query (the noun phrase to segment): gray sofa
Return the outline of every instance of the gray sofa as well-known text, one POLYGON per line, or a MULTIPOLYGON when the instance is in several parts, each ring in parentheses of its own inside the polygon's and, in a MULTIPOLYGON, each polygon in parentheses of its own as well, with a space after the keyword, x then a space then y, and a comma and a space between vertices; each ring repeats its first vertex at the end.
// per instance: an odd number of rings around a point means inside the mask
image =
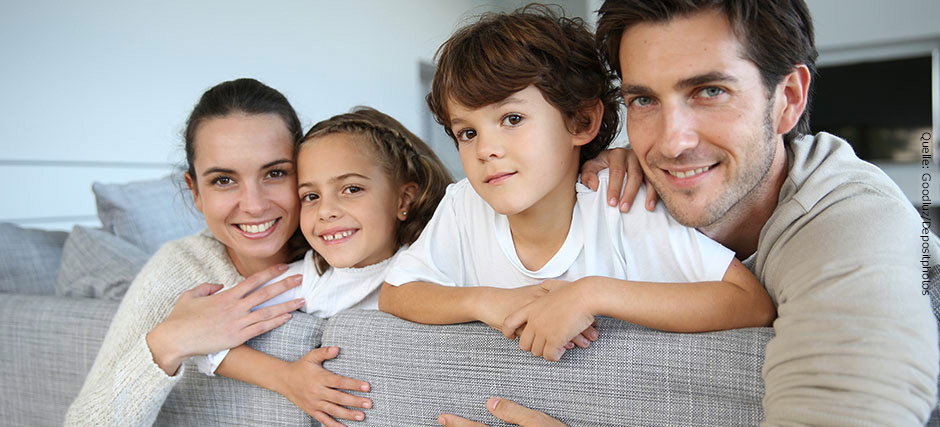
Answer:
MULTIPOLYGON (((544 411, 572 425, 654 425, 658 426, 723 425, 757 425, 762 418, 763 385, 760 372, 765 344, 774 335, 771 327, 698 334, 663 333, 609 318, 598 318, 599 340, 588 349, 576 349, 567 353, 560 362, 550 363, 517 349, 516 344, 481 323, 444 326, 418 325, 375 311, 347 311, 325 321, 299 312, 285 325, 248 343, 253 347, 290 361, 321 345, 340 346, 340 356, 324 365, 333 372, 371 382, 374 408, 366 411, 366 425, 435 425, 439 413, 454 413, 494 425, 505 425, 488 414, 483 405, 488 396, 502 396, 544 411)), ((134 187, 95 188, 103 230, 77 227, 70 233, 26 229, 0 223, 0 417, 0 425, 61 426, 66 409, 80 389, 129 280, 160 241, 175 237, 165 234, 170 224, 182 222, 176 213, 162 223, 138 197, 127 197, 140 212, 115 214, 111 191, 134 192, 134 187)), ((157 425, 187 426, 224 425, 318 425, 315 421, 276 393, 225 378, 203 376, 188 361, 185 375, 168 398, 157 420, 157 425)), ((183 235, 193 230, 177 229, 172 232, 183 235)), ((189 226, 200 226, 197 217, 189 226)))

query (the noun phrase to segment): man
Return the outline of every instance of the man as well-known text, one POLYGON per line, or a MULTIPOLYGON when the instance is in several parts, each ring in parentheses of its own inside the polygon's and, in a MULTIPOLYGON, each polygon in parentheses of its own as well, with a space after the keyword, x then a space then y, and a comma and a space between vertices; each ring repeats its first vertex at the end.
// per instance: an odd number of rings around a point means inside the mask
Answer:
MULTIPOLYGON (((630 143, 647 178, 674 217, 732 249, 766 286, 778 309, 774 338, 767 345, 763 369, 765 425, 924 425, 936 403, 938 364, 937 324, 920 286, 920 220, 901 191, 879 169, 858 159, 847 142, 828 134, 802 136, 809 131, 807 108, 816 55, 811 17, 803 0, 607 0, 601 8, 597 39, 613 70, 621 77, 630 143)), ((610 188, 615 198, 620 188, 610 188)))

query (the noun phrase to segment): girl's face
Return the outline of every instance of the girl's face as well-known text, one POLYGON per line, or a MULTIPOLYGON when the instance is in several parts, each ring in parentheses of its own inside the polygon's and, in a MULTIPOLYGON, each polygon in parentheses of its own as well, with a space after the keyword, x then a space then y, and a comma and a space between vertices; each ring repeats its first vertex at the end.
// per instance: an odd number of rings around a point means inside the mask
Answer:
POLYGON ((334 133, 312 139, 303 144, 297 157, 298 173, 298 190, 301 206, 301 230, 312 247, 334 268, 362 267, 378 263, 392 256, 398 249, 395 239, 399 222, 405 219, 405 212, 416 187, 414 183, 401 185, 390 180, 384 170, 374 159, 373 150, 363 136, 343 133, 334 133))
POLYGON ((274 264, 286 261, 286 243, 298 226, 298 204, 293 157, 293 139, 282 119, 275 114, 260 114, 248 115, 239 113, 206 120, 196 129, 195 138, 194 177, 186 175, 186 180, 193 194, 196 208, 203 213, 209 230, 225 245, 229 256, 240 274, 247 276, 274 264))

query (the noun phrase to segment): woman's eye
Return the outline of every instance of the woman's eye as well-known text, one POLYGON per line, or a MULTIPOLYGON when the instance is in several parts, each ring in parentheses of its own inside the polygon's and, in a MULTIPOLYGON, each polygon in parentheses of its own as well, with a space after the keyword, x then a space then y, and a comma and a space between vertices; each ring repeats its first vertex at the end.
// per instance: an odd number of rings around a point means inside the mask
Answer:
POLYGON ((221 176, 214 178, 211 182, 212 185, 223 186, 227 186, 233 183, 233 181, 231 178, 224 176, 221 176))
POLYGON ((275 169, 268 172, 268 174, 267 174, 269 178, 278 178, 282 177, 287 176, 287 172, 284 170, 279 169, 275 169))
POLYGON ((354 194, 359 192, 363 190, 361 187, 353 185, 344 188, 343 191, 344 194, 354 194))
POLYGON ((458 141, 467 141, 471 140, 476 137, 476 131, 472 129, 463 129, 465 130, 457 131, 456 136, 458 141))
POLYGON ((516 126, 523 121, 523 117, 518 114, 508 114, 502 119, 502 124, 508 126, 516 126))
POLYGON ((301 202, 306 203, 312 202, 318 199, 319 197, 317 194, 313 193, 304 193, 300 198, 301 202))

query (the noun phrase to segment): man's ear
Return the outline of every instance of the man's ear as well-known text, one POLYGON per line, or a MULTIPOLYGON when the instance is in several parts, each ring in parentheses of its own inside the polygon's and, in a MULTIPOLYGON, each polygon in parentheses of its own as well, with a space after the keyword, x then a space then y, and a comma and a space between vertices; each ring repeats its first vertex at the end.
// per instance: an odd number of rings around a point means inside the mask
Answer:
POLYGON ((193 197, 193 201, 196 208, 200 213, 204 213, 202 209, 201 200, 198 196, 198 190, 197 185, 193 177, 188 172, 184 172, 184 178, 186 183, 191 192, 193 197))
POLYGON ((808 95, 811 80, 811 76, 807 67, 803 64, 799 64, 778 84, 775 99, 777 115, 776 116, 776 133, 782 135, 791 131, 798 123, 801 116, 807 107, 808 95))
POLYGON ((399 196, 399 202, 396 216, 401 221, 405 221, 408 215, 408 211, 412 203, 415 201, 419 188, 417 184, 413 182, 405 183, 400 187, 399 196))
POLYGON ((575 126, 574 141, 574 146, 582 146, 589 143, 595 138, 599 131, 604 113, 604 105, 599 98, 592 106, 576 114, 572 124, 575 126))

